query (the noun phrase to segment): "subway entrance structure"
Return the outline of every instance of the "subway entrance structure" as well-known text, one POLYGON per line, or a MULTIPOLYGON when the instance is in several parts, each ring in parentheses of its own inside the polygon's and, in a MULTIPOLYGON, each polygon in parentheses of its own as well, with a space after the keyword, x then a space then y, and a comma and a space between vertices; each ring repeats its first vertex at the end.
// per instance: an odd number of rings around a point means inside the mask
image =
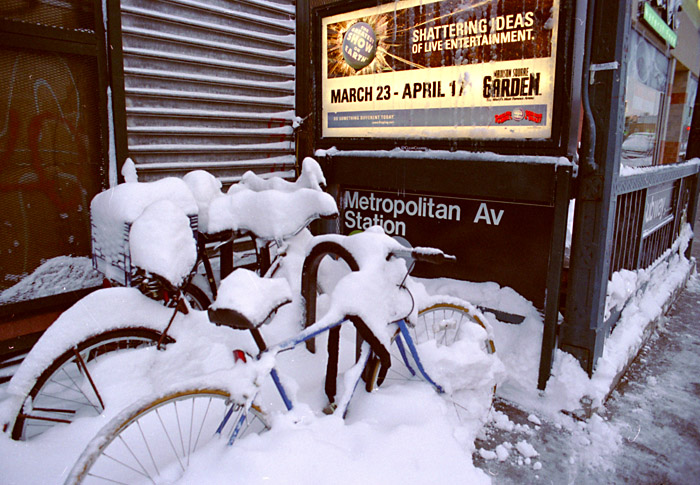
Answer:
MULTIPOLYGON (((675 10, 643 2, 559 1, 499 0, 466 3, 454 0, 377 2, 310 1, 299 9, 297 113, 303 120, 298 137, 298 153, 319 157, 343 208, 336 230, 347 234, 375 225, 413 245, 433 245, 457 256, 458 262, 446 268, 417 267, 417 274, 429 277, 438 274, 469 281, 493 281, 516 290, 543 311, 544 327, 538 387, 543 389, 550 374, 554 349, 560 348, 574 355, 591 376, 617 317, 605 314, 606 288, 614 271, 648 267, 668 250, 680 233, 680 221, 694 221, 697 196, 697 164, 675 164, 648 175, 629 175, 622 141, 650 129, 655 133, 649 166, 663 162, 662 119, 657 109, 657 124, 630 110, 638 87, 626 72, 640 58, 626 54, 637 37, 647 38, 666 60, 666 80, 671 74, 668 33, 650 18, 649 8, 673 30, 675 10), (569 214, 576 214, 572 238, 566 243, 569 214), (635 222, 644 213, 657 213, 644 223, 635 222), (620 253, 635 253, 621 264, 620 253)), ((670 160, 675 163, 686 159, 687 152, 670 160)))

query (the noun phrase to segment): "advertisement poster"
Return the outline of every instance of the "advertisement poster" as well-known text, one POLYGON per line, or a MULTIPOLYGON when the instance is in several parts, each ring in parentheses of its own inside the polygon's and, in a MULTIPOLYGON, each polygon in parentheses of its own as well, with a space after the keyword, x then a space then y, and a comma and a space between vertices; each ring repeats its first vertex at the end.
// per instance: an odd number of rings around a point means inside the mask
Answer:
POLYGON ((322 133, 323 137, 409 138, 453 139, 457 138, 508 139, 549 138, 552 132, 552 114, 559 6, 559 0, 405 0, 322 18, 322 133))

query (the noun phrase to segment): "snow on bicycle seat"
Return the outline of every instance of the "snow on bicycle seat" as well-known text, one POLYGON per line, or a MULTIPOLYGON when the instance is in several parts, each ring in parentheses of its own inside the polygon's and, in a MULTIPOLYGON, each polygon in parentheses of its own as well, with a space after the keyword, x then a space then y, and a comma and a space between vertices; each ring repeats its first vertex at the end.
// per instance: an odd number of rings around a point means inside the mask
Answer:
POLYGON ((260 326, 280 307, 292 301, 292 293, 287 281, 279 278, 264 278, 249 270, 240 267, 224 279, 221 283, 216 301, 211 305, 208 311, 210 320, 216 324, 229 326, 238 329, 247 329, 260 326))
POLYGON ((333 197, 322 190, 325 179, 318 163, 310 157, 304 160, 301 176, 294 182, 289 182, 278 177, 268 179, 264 179, 249 171, 242 177, 241 182, 231 187, 226 195, 214 198, 209 204, 207 218, 207 231, 211 233, 228 230, 241 231, 250 231, 262 240, 283 240, 300 232, 312 221, 320 217, 337 217, 338 209, 333 197))

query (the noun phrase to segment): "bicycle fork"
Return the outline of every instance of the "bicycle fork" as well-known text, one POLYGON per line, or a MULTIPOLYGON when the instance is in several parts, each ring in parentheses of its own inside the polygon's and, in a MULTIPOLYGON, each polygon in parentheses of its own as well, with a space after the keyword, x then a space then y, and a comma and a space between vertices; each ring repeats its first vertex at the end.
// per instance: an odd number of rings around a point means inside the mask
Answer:
POLYGON ((426 372, 419 357, 417 350, 408 330, 405 320, 402 319, 396 322, 400 330, 400 334, 396 338, 396 342, 400 353, 405 365, 412 375, 416 375, 416 372, 411 365, 408 358, 404 344, 405 343, 418 371, 425 380, 435 387, 436 391, 441 394, 445 392, 443 388, 432 379, 426 372))

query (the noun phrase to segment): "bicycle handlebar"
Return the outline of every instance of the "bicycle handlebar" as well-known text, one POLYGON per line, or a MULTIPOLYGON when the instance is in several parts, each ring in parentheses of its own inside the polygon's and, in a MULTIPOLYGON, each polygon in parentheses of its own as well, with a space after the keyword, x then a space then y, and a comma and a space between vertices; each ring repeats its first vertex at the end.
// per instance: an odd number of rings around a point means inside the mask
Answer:
POLYGON ((394 250, 389 253, 388 260, 392 257, 406 257, 414 259, 417 261, 426 262, 432 264, 442 264, 449 261, 456 261, 456 257, 453 255, 449 255, 438 249, 426 247, 413 247, 415 248, 410 248, 394 250))

